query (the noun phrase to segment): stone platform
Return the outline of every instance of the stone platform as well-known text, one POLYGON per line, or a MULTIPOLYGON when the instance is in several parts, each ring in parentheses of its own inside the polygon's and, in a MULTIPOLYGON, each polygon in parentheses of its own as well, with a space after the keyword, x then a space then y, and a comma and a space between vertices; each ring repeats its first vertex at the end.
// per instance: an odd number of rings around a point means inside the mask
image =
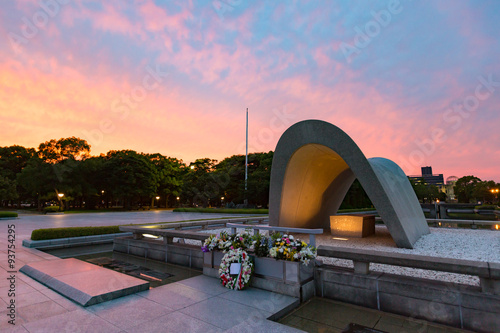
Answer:
POLYGON ((83 306, 88 306, 100 303, 149 289, 149 282, 82 261, 72 258, 67 259, 62 259, 46 261, 32 262, 22 267, 20 271, 66 297, 83 306))

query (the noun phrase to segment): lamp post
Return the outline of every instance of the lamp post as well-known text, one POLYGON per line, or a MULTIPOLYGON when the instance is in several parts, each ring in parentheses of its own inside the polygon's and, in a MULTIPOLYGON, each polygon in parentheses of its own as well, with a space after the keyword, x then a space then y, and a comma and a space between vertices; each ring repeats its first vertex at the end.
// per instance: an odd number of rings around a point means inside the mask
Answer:
POLYGON ((157 204, 157 208, 161 208, 159 206, 159 202, 160 196, 156 196, 157 204))
POLYGON ((65 196, 63 195, 65 194, 61 193, 56 194, 58 195, 59 201, 60 202, 59 211, 62 211, 63 205, 63 203, 62 198, 65 196))
POLYGON ((224 196, 222 196, 221 199, 221 206, 224 207, 224 196))
POLYGON ((498 201, 498 197, 499 189, 491 189, 490 192, 495 195, 495 201, 499 202, 498 201))

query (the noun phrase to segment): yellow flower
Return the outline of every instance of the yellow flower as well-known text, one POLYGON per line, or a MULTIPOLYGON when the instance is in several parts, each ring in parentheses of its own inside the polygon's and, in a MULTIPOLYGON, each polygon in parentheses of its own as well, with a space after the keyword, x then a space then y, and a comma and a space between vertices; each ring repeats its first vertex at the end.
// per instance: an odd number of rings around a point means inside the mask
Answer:
POLYGON ((283 246, 284 244, 284 242, 282 242, 281 241, 280 246, 283 246))

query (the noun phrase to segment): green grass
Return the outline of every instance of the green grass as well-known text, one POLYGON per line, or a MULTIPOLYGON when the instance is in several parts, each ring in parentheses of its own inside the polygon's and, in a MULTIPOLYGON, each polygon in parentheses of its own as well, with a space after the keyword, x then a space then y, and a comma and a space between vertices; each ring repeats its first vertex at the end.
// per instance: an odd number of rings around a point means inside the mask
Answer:
POLYGON ((359 208, 357 209, 344 209, 338 210, 338 213, 344 213, 355 212, 372 211, 377 210, 374 208, 359 208))
POLYGON ((43 240, 63 238, 72 237, 76 237, 98 235, 120 233, 119 226, 102 226, 98 227, 75 227, 61 228, 39 229, 33 230, 31 236, 31 240, 43 240))
POLYGON ((245 208, 241 209, 236 208, 232 209, 222 208, 176 208, 172 211, 177 212, 186 212, 209 213, 232 214, 268 214, 270 210, 266 209, 249 209, 245 208))
POLYGON ((452 219, 472 220, 496 220, 496 216, 488 214, 488 215, 483 214, 467 213, 448 213, 447 215, 452 219))
POLYGON ((76 214, 95 213, 116 212, 121 212, 126 211, 125 209, 121 208, 108 208, 110 209, 106 209, 82 210, 67 210, 66 209, 65 214, 76 214))
POLYGON ((18 213, 14 212, 6 212, 0 211, 0 218, 9 218, 18 217, 18 213))
MULTIPOLYGON (((247 208, 240 209, 236 208, 232 209, 224 208, 176 208, 172 211, 177 212, 187 212, 210 213, 233 214, 269 214, 269 209, 245 209, 247 208)), ((361 208, 359 209, 348 209, 338 210, 339 213, 359 212, 368 211, 372 211, 376 208, 361 208)))

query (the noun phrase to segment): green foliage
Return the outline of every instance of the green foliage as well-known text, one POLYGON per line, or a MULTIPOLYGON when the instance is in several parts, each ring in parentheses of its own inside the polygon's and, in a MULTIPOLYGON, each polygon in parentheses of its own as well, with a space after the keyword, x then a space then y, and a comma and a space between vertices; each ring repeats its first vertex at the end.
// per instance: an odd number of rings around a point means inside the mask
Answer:
POLYGON ((339 209, 337 213, 344 213, 355 212, 372 211, 376 209, 373 207, 370 208, 366 208, 350 209, 339 209))
POLYGON ((450 213, 446 214, 452 219, 465 220, 488 220, 486 221, 492 220, 492 221, 496 220, 496 216, 493 214, 487 214, 467 213, 450 213))
POLYGON ((478 205, 474 207, 475 209, 480 210, 494 210, 499 208, 498 206, 494 205, 478 205))
POLYGON ((373 204, 357 179, 356 179, 351 186, 346 195, 340 207, 341 210, 348 209, 353 209, 369 207, 373 207, 373 204))
POLYGON ((147 157, 130 150, 112 152, 108 153, 107 160, 104 165, 103 173, 108 190, 114 196, 122 198, 125 202, 124 207, 129 208, 134 201, 148 201, 151 197, 155 196, 158 185, 158 174, 154 166, 147 157))
POLYGON ((14 212, 8 212, 0 211, 0 218, 7 218, 18 217, 18 213, 14 212))
POLYGON ((3 200, 14 200, 18 198, 18 193, 16 189, 16 185, 17 185, 15 180, 10 180, 6 177, 4 177, 0 175, 0 202, 3 200))
POLYGON ((240 209, 236 208, 232 209, 220 208, 176 208, 172 211, 177 212, 189 212, 208 213, 231 214, 268 214, 270 210, 266 209, 240 209))
POLYGON ((33 230, 31 237, 32 240, 42 240, 63 238, 76 237, 98 235, 120 233, 119 226, 102 226, 100 227, 77 227, 61 228, 39 229, 33 230))
POLYGON ((253 236, 254 240, 254 251, 256 256, 261 257, 267 257, 269 254, 269 250, 274 241, 271 242, 269 237, 266 237, 259 233, 258 234, 253 236))
POLYGON ((225 159, 216 165, 217 161, 206 158, 196 160, 187 171, 181 193, 182 203, 201 205, 205 207, 209 205, 214 206, 220 206, 224 204, 242 204, 246 198, 249 205, 267 207, 269 199, 269 190, 270 174, 273 155, 273 151, 266 153, 259 153, 249 154, 248 159, 248 169, 247 192, 245 193, 244 181, 245 175, 245 155, 234 155, 225 159), (221 197, 224 197, 223 202, 221 197))
POLYGON ((38 148, 38 154, 41 159, 48 163, 56 163, 66 159, 79 160, 84 159, 90 156, 90 145, 84 140, 73 136, 69 138, 62 138, 58 140, 53 139, 44 143, 41 143, 38 148))
POLYGON ((424 203, 428 202, 432 202, 438 199, 442 201, 446 201, 446 193, 440 192, 438 187, 434 185, 427 184, 422 177, 421 179, 417 181, 413 180, 409 180, 414 190, 417 197, 420 201, 424 203))
POLYGON ((59 206, 48 206, 43 208, 43 212, 46 213, 59 212, 60 208, 59 206))
POLYGON ((470 175, 469 176, 465 176, 457 180, 454 187, 454 192, 457 197, 459 202, 464 203, 474 203, 478 201, 487 202, 487 201, 494 202, 499 199, 492 193, 490 189, 499 188, 500 186, 493 181, 482 181, 477 177, 470 175))

